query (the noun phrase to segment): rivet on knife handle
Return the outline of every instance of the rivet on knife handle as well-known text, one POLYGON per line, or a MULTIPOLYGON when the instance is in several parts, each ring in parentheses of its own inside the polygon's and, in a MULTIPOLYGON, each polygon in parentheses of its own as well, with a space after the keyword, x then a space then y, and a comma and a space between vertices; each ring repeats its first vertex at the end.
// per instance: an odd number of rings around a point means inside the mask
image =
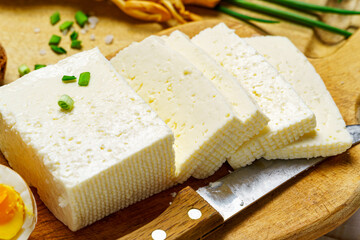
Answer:
POLYGON ((188 240, 193 239, 197 239, 204 235, 223 223, 223 217, 212 207, 197 193, 190 187, 186 187, 178 193, 170 207, 165 210, 161 215, 151 222, 139 229, 119 239, 120 240, 146 239, 163 240, 184 239, 188 240))

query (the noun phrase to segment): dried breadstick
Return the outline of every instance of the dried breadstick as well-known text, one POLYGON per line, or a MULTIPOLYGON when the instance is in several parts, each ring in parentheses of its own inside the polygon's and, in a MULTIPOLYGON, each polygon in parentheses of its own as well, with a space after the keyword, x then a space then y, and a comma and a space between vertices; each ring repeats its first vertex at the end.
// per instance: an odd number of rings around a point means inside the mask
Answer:
MULTIPOLYGON (((147 21, 165 22, 172 18, 176 19, 180 23, 185 23, 188 21, 197 21, 203 19, 197 15, 186 10, 182 0, 112 0, 123 12, 135 18, 147 21)), ((197 2, 201 2, 198 0, 192 0, 192 3, 197 2)), ((202 6, 208 5, 204 0, 205 5, 202 6)))
POLYGON ((128 15, 141 20, 150 21, 161 22, 165 22, 171 19, 172 16, 168 10, 160 4, 152 1, 138 1, 136 0, 132 1, 116 0, 112 0, 122 11, 128 15))
MULTIPOLYGON (((350 15, 343 15, 327 13, 321 13, 320 16, 321 20, 326 23, 333 26, 343 29, 348 29, 351 25, 351 20, 352 16, 350 15)), ((316 28, 316 30, 317 34, 322 41, 328 44, 336 44, 340 42, 344 39, 344 36, 342 36, 338 34, 336 34, 316 28)), ((338 2, 339 1, 330 1, 328 0, 327 5, 328 6, 340 8, 342 9, 353 10, 355 9, 357 2, 357 0, 350 0, 338 2)))
POLYGON ((190 4, 202 6, 210 8, 214 8, 220 1, 221 0, 183 0, 181 1, 185 4, 190 4))

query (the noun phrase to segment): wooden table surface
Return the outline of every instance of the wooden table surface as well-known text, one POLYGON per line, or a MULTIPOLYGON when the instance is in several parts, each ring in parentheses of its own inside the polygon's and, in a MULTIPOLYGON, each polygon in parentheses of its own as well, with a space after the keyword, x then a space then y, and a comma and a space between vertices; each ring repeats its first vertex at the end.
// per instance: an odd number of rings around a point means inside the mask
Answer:
MULTIPOLYGON (((56 11, 60 12, 62 20, 73 20, 76 11, 81 10, 92 15, 97 16, 100 20, 95 29, 90 29, 87 34, 80 34, 79 39, 83 41, 83 49, 86 50, 98 46, 104 55, 108 55, 116 50, 118 44, 123 45, 143 38, 172 26, 172 24, 149 23, 133 19, 124 14, 113 4, 108 0, 0 0, 0 41, 5 48, 7 52, 9 59, 7 71, 4 83, 12 82, 18 78, 17 67, 24 63, 31 67, 37 63, 52 64, 67 56, 79 52, 69 48, 70 41, 69 37, 63 37, 61 44, 68 50, 68 55, 57 55, 51 51, 47 44, 52 34, 56 34, 61 35, 58 29, 58 24, 52 27, 49 23, 49 16, 56 11), (110 45, 106 45, 104 39, 107 34, 112 34, 114 37, 114 43, 110 45), (42 49, 46 50, 46 54, 42 56, 38 53, 42 49), (34 33, 34 28, 40 28, 40 33, 34 33), (95 41, 90 40, 91 33, 95 35, 95 41)), ((254 22, 253 26, 267 34, 287 36, 302 52, 305 52, 307 56, 318 57, 326 56, 332 53, 344 44, 344 42, 334 45, 326 45, 320 42, 316 37, 313 30, 308 28, 284 21, 278 24, 267 24, 254 22)), ((200 15, 205 19, 221 19, 225 20, 233 18, 208 9, 196 7, 189 7, 190 10, 200 15)), ((240 12, 254 16, 270 19, 274 18, 245 10, 241 10, 240 12)), ((303 0, 323 4, 328 0, 303 0)), ((303 15, 314 18, 314 16, 307 14, 299 13, 303 15)), ((75 24, 75 28, 78 32, 79 27, 75 24)), ((262 1, 262 4, 269 4, 262 1)))
MULTIPOLYGON (((310 239, 318 237, 339 225, 349 217, 360 204, 360 162, 358 154, 360 145, 339 156, 330 159, 281 187, 246 210, 207 237, 211 239, 310 239)), ((17 79, 17 67, 23 63, 32 66, 36 63, 52 64, 67 56, 53 54, 47 44, 51 34, 59 34, 58 28, 49 24, 49 16, 55 11, 59 10, 63 20, 72 20, 75 12, 80 9, 98 16, 100 21, 96 28, 81 36, 85 50, 97 46, 106 55, 131 42, 155 33, 168 27, 168 25, 141 22, 127 17, 111 4, 105 1, 72 1, 15 0, 11 1, 0 1, 0 41, 7 51, 9 62, 5 84, 17 79), (104 39, 107 34, 114 35, 114 44, 105 45, 104 39), (39 49, 45 49, 47 53, 43 57, 39 53, 39 49), (91 42, 90 37, 93 32, 97 40, 91 42), (40 33, 33 33, 36 27, 40 28, 40 33)), ((203 181, 191 179, 187 182, 116 213, 74 234, 56 220, 37 197, 40 218, 36 230, 30 239, 66 239, 70 238, 85 239, 111 239, 122 236, 142 226, 160 214, 172 200, 170 193, 178 191, 187 185, 197 188, 215 180, 228 173, 229 166, 225 166, 213 176, 203 181)), ((353 44, 353 46, 346 46, 330 57, 312 60, 312 62, 321 74, 348 124, 356 123, 355 113, 357 97, 360 87, 360 63, 356 60, 360 53, 359 45, 353 44)), ((278 29, 272 26, 271 32, 288 36, 303 52, 313 37, 312 30, 287 23, 283 23, 278 29), (290 27, 293 31, 285 30, 290 27)), ((199 8, 191 8, 207 18, 229 19, 229 17, 199 8)), ((69 49, 68 36, 63 38, 62 45, 69 49)), ((240 32, 248 32, 243 26, 238 26, 240 32)), ((360 41, 360 34, 358 33, 352 39, 360 41)), ((77 50, 70 50, 68 55, 78 52, 77 50)), ((0 157, 0 162, 6 164, 5 160, 0 157)))

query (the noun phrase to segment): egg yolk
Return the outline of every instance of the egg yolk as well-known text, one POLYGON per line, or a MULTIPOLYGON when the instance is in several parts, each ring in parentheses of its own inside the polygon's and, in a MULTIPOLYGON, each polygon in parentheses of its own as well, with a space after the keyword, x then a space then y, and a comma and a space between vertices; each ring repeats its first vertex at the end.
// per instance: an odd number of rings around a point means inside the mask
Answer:
POLYGON ((4 184, 0 184, 0 239, 6 239, 4 240, 12 239, 19 232, 22 227, 24 220, 24 204, 22 199, 20 195, 15 191, 13 187, 4 184))

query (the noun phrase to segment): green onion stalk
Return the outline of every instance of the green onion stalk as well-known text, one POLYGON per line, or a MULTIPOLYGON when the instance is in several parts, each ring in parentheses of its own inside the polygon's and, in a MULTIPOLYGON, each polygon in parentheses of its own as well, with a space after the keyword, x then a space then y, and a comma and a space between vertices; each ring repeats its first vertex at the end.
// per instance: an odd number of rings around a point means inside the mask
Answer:
POLYGON ((277 9, 272 8, 265 6, 249 2, 242 0, 226 0, 228 3, 247 9, 262 13, 269 15, 287 20, 302 25, 309 27, 316 27, 335 33, 345 36, 347 38, 351 36, 352 34, 351 32, 332 26, 320 21, 311 19, 312 18, 305 17, 298 14, 277 9))

